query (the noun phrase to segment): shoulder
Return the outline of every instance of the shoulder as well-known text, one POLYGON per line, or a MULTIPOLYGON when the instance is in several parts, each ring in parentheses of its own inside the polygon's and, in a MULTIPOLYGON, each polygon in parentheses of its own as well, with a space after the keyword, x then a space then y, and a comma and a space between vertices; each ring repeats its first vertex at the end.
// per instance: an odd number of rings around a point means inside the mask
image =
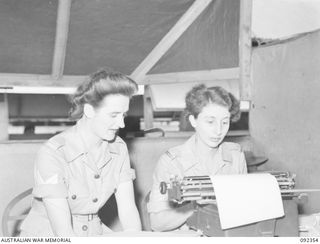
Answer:
POLYGON ((74 141, 75 139, 73 128, 72 127, 52 137, 43 144, 39 151, 39 154, 54 154, 57 156, 61 154, 62 156, 64 149, 65 151, 66 146, 68 143, 68 141, 74 141))
POLYGON ((221 154, 222 158, 224 161, 235 162, 235 158, 237 158, 241 156, 242 152, 241 146, 237 143, 229 142, 223 142, 220 146, 221 154))
POLYGON ((182 162, 189 161, 189 159, 193 159, 194 156, 192 152, 192 148, 194 147, 194 136, 192 136, 186 141, 184 143, 170 148, 161 156, 160 161, 162 160, 168 162, 176 164, 179 164, 179 167, 181 166, 182 167, 180 164, 185 164, 182 162))
POLYGON ((46 146, 54 150, 58 150, 60 148, 65 146, 66 142, 65 132, 63 132, 49 139, 45 144, 45 146, 46 146))
POLYGON ((184 151, 184 144, 180 145, 179 145, 168 149, 163 155, 165 157, 169 160, 172 161, 179 157, 181 157, 184 151))
POLYGON ((48 162, 52 159, 53 160, 57 160, 61 158, 63 158, 63 149, 66 143, 65 138, 59 134, 55 136, 46 141, 39 149, 36 155, 36 163, 39 164, 45 164, 43 163, 48 162))
POLYGON ((121 146, 125 145, 126 147, 126 143, 125 142, 121 137, 117 136, 116 137, 113 143, 118 144, 116 145, 121 146))
POLYGON ((181 163, 182 150, 183 148, 181 144, 180 146, 176 146, 169 149, 162 154, 158 161, 155 171, 165 171, 165 172, 174 174, 179 175, 183 172, 183 166, 181 163))
POLYGON ((50 172, 63 167, 65 160, 65 155, 63 149, 66 143, 66 141, 63 135, 59 134, 51 138, 43 144, 37 153, 36 157, 35 158, 35 166, 39 171, 44 172, 50 172))
POLYGON ((222 150, 231 151, 241 152, 242 149, 241 148, 240 144, 232 142, 223 142, 220 146, 222 150))
POLYGON ((109 151, 112 153, 115 153, 119 155, 127 155, 128 151, 127 146, 124 140, 118 136, 114 139, 114 141, 112 142, 108 142, 109 147, 109 151))
POLYGON ((154 172, 154 174, 158 180, 159 179, 166 181, 168 180, 173 176, 177 176, 182 177, 183 175, 183 167, 181 164, 180 160, 179 160, 181 155, 180 146, 176 146, 176 147, 171 148, 164 152, 159 159, 157 163, 154 172))

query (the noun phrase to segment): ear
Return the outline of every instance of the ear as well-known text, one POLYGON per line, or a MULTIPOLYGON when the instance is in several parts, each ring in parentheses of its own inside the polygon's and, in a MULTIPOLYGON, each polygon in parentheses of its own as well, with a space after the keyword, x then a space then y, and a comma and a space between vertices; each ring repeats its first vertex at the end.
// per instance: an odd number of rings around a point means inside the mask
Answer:
POLYGON ((189 115, 189 117, 188 118, 193 128, 197 127, 196 126, 196 120, 194 116, 195 115, 189 115))
POLYGON ((95 114, 95 111, 93 106, 87 103, 85 104, 84 105, 83 112, 86 117, 89 118, 93 118, 95 114))

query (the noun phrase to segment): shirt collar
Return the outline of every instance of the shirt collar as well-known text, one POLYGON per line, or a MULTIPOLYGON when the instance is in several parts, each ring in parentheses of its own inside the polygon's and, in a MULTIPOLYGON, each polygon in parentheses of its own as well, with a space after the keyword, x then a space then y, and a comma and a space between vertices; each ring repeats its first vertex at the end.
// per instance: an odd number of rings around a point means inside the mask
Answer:
POLYGON ((183 160, 182 165, 185 173, 187 171, 199 163, 199 162, 196 155, 195 150, 196 139, 195 135, 192 135, 182 146, 182 162, 183 160))
MULTIPOLYGON (((84 139, 81 135, 79 122, 76 125, 65 131, 65 152, 66 158, 69 163, 73 161, 79 157, 88 153, 88 149, 84 143, 84 139)), ((107 160, 110 159, 110 158, 112 154, 117 155, 121 154, 120 153, 119 148, 116 144, 122 141, 119 137, 116 137, 114 141, 110 143, 109 141, 108 144, 108 148, 106 158, 107 156, 107 160)))
MULTIPOLYGON (((192 168, 193 167, 199 164, 199 163, 195 149, 196 147, 196 136, 195 134, 189 138, 182 146, 182 157, 183 163, 182 163, 184 171, 185 172, 192 168)), ((232 163, 232 156, 231 152, 227 149, 226 145, 224 142, 219 145, 217 152, 213 157, 212 159, 212 163, 216 164, 215 170, 216 169, 217 170, 223 167, 224 165, 232 163)))
POLYGON ((219 148, 222 160, 226 163, 231 163, 233 162, 232 153, 227 143, 223 143, 221 144, 220 144, 219 148))

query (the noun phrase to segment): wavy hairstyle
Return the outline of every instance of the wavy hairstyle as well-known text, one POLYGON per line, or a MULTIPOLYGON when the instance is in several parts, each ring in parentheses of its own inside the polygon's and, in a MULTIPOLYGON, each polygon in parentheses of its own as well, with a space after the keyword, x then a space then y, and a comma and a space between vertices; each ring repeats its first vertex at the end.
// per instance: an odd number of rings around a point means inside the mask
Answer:
POLYGON ((218 86, 214 87, 207 87, 203 84, 199 84, 201 85, 194 86, 187 94, 185 99, 187 116, 192 115, 197 118, 199 114, 206 105, 211 103, 227 107, 231 115, 230 119, 232 122, 239 121, 241 114, 239 101, 236 99, 234 95, 228 92, 223 88, 218 86))
POLYGON ((84 104, 88 103, 94 107, 98 107, 101 103, 104 98, 108 95, 115 94, 120 94, 126 96, 130 98, 137 92, 138 86, 135 81, 123 74, 118 72, 112 71, 108 69, 101 69, 94 73, 85 81, 78 87, 75 93, 70 97, 70 101, 72 106, 69 112, 69 116, 73 119, 78 119, 82 117, 84 104))

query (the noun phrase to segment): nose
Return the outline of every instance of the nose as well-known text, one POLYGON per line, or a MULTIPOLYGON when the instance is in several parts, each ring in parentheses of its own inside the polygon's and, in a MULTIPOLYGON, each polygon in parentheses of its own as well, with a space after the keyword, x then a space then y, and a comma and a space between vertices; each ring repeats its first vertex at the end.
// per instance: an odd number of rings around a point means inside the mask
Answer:
POLYGON ((118 123, 119 128, 124 128, 125 127, 124 118, 123 116, 119 116, 118 123))
POLYGON ((219 137, 222 133, 222 129, 223 131, 222 126, 223 126, 221 122, 218 122, 216 125, 216 133, 219 137))

